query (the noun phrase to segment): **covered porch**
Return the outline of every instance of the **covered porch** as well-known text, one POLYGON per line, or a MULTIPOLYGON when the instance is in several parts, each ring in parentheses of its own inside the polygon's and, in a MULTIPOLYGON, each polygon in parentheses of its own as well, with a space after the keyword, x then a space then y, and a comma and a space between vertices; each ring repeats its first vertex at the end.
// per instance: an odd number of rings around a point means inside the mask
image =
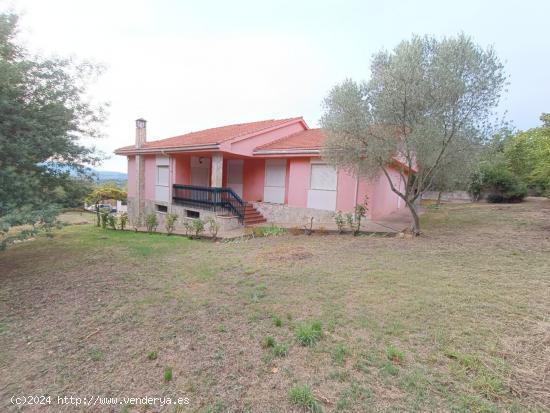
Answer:
POLYGON ((155 198, 176 206, 190 208, 190 212, 186 211, 187 215, 191 217, 195 216, 192 209, 212 211, 218 215, 236 216, 242 224, 256 224, 266 221, 252 206, 252 202, 261 201, 264 196, 264 174, 265 160, 259 159, 247 158, 221 152, 194 153, 177 153, 166 156, 156 156, 155 198))

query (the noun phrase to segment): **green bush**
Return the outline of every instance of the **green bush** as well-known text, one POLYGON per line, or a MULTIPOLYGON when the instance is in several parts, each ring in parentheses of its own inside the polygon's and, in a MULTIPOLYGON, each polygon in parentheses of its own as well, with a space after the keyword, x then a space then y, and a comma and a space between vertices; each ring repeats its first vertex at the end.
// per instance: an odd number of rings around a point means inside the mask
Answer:
POLYGON ((150 233, 155 232, 158 226, 158 219, 155 213, 151 213, 146 216, 146 227, 148 232, 150 233))
POLYGON ((125 211, 124 213, 120 214, 119 219, 119 226, 121 230, 124 230, 128 221, 128 215, 125 211))
POLYGON ((220 223, 213 217, 211 217, 206 220, 206 224, 208 225, 208 229, 212 237, 215 239, 217 238, 217 235, 220 228, 220 223))
POLYGON ((106 229, 108 224, 108 216, 110 215, 109 212, 105 211, 102 211, 99 213, 100 217, 100 224, 103 229, 106 229))
POLYGON ((175 225, 178 219, 178 215, 174 213, 170 213, 166 215, 165 220, 165 228, 167 232, 168 236, 169 235, 174 231, 175 227, 175 225))
POLYGON ((198 238, 201 233, 205 231, 205 225, 204 221, 198 218, 192 220, 190 226, 191 226, 191 230, 194 232, 195 238, 198 238))
POLYGON ((108 214, 106 218, 107 224, 111 229, 116 230, 117 220, 117 219, 116 215, 112 214, 108 214))
POLYGON ((339 232, 341 235, 344 231, 344 229, 346 221, 344 217, 340 211, 338 211, 335 216, 334 219, 339 232))
POLYGON ((503 166, 491 166, 485 168, 483 171, 483 185, 484 191, 487 195, 487 201, 492 203, 513 202, 521 202, 527 194, 527 187, 517 176, 503 166))

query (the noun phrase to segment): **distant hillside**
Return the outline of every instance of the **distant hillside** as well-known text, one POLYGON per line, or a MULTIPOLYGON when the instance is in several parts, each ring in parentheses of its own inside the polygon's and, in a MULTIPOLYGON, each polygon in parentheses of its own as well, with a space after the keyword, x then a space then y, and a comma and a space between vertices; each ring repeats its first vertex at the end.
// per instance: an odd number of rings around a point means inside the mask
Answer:
POLYGON ((126 181, 127 179, 127 175, 126 173, 111 171, 103 171, 93 170, 94 176, 95 174, 99 182, 100 181, 126 181))

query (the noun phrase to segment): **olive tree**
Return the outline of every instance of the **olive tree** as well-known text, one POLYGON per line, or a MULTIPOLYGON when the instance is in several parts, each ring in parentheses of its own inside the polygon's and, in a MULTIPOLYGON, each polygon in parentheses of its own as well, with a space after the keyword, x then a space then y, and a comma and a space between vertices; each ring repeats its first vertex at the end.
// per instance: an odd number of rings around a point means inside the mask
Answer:
POLYGON ((431 188, 445 168, 455 167, 470 155, 473 148, 480 145, 487 135, 498 101, 506 83, 506 78, 502 64, 491 47, 483 49, 465 35, 454 37, 440 39, 415 36, 410 40, 401 42, 392 52, 382 51, 374 55, 371 67, 371 76, 368 82, 359 83, 349 79, 335 86, 325 99, 321 125, 327 138, 321 155, 330 163, 358 175, 370 178, 381 174, 387 178, 392 191, 404 200, 412 215, 414 235, 421 233, 416 203, 423 192, 431 188), (388 168, 391 164, 397 168, 405 184, 404 189, 393 186, 388 168))

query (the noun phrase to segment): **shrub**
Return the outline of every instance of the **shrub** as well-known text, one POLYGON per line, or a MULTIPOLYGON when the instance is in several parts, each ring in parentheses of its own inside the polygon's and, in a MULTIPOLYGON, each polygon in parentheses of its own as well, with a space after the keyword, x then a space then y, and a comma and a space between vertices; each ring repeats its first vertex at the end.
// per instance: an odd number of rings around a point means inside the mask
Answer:
POLYGON ((190 235, 188 234, 192 232, 192 223, 190 220, 186 219, 185 219, 183 223, 183 225, 186 237, 190 235))
POLYGON ((204 221, 199 218, 197 218, 192 220, 190 225, 191 231, 194 232, 195 239, 196 238, 200 237, 198 236, 203 233, 205 229, 205 225, 204 221))
POLYGON ((217 238, 217 235, 220 228, 220 224, 219 223, 214 217, 211 217, 206 220, 206 224, 208 225, 208 229, 212 237, 215 239, 217 238))
POLYGON ((520 179, 505 167, 500 165, 486 167, 483 171, 483 185, 484 189, 487 194, 487 201, 492 203, 511 202, 521 202, 527 194, 527 187, 520 179))
POLYGON ((125 211, 124 213, 120 214, 119 219, 119 226, 121 230, 124 230, 128 221, 128 215, 125 211))
POLYGON ((105 211, 103 211, 99 213, 100 215, 100 224, 103 229, 106 229, 108 222, 108 220, 109 212, 105 211))
POLYGON ((164 376, 164 381, 167 382, 171 381, 173 377, 173 372, 171 367, 166 367, 164 370, 163 378, 164 376))
POLYGON ((147 231, 150 233, 155 232, 158 226, 158 219, 155 213, 152 213, 147 215, 145 220, 146 224, 147 231))
POLYGON ((322 324, 318 321, 313 321, 306 323, 300 324, 297 328, 296 332, 296 336, 299 342, 303 346, 313 346, 317 341, 321 339, 322 335, 322 324))
POLYGON ((114 214, 108 214, 106 218, 107 225, 108 225, 111 229, 116 230, 117 218, 114 214))
POLYGON ((344 231, 345 224, 345 220, 344 217, 340 211, 338 211, 335 216, 334 219, 339 232, 341 235, 344 231))
POLYGON ((311 388, 307 385, 303 385, 297 384, 292 387, 289 391, 289 398, 291 402, 299 406, 308 411, 313 412, 317 412, 321 411, 320 407, 312 392, 311 388))
POLYGON ((168 235, 172 234, 175 228, 175 225, 178 219, 178 215, 174 213, 170 213, 166 215, 165 220, 165 228, 167 232, 168 235))

